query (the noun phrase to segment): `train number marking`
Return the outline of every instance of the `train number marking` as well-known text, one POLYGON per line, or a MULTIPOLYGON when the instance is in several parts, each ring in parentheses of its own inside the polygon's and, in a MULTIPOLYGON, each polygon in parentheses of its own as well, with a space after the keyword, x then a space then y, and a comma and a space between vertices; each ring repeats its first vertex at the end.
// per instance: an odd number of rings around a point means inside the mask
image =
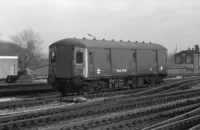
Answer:
POLYGON ((127 69, 116 69, 116 72, 127 72, 127 69))
POLYGON ((98 75, 99 73, 100 75, 101 71, 98 67, 97 72, 98 75))

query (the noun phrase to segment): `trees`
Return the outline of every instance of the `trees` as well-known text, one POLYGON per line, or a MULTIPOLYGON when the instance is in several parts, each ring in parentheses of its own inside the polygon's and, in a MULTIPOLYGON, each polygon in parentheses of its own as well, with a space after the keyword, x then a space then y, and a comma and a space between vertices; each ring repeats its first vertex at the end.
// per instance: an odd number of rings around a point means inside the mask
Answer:
POLYGON ((38 59, 40 59, 42 55, 42 48, 43 40, 42 40, 40 35, 32 30, 33 29, 26 29, 19 32, 15 35, 11 36, 12 42, 18 45, 17 51, 18 55, 18 62, 20 70, 23 70, 31 65, 36 63, 38 59))

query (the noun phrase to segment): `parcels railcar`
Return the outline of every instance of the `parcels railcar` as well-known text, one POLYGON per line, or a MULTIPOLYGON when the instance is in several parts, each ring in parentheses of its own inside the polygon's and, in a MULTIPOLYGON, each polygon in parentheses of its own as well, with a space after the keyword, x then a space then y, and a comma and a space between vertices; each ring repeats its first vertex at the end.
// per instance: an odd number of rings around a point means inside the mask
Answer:
POLYGON ((124 86, 128 86, 131 88, 137 86, 155 84, 161 83, 163 78, 167 76, 167 49, 161 45, 153 43, 126 42, 120 41, 97 40, 95 39, 91 40, 83 39, 70 38, 57 41, 49 46, 49 66, 48 83, 58 90, 63 94, 72 92, 76 92, 81 93, 87 91, 101 91, 107 88, 112 88, 124 86))

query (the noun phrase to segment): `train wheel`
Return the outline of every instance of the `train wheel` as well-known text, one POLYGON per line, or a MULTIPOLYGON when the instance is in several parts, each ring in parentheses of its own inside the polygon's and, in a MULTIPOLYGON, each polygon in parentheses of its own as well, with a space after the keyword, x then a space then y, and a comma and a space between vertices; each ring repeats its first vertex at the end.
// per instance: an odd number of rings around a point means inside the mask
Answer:
POLYGON ((64 84, 58 86, 58 90, 64 97, 66 94, 66 89, 64 84))
POLYGON ((72 92, 72 89, 70 84, 63 83, 59 85, 58 84, 58 88, 57 86, 59 92, 64 96, 68 93, 72 92))
POLYGON ((77 91, 79 95, 80 95, 84 94, 84 90, 83 85, 79 85, 78 87, 78 91, 77 91))

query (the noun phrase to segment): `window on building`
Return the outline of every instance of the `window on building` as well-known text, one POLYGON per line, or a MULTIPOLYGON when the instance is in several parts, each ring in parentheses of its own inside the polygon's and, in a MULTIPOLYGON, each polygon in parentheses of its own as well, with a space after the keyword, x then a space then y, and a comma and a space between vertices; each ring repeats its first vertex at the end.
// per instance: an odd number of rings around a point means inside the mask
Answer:
POLYGON ((191 63, 191 59, 192 60, 190 56, 188 56, 187 59, 187 63, 191 63))
POLYGON ((76 63, 78 64, 82 64, 83 62, 83 52, 77 51, 76 54, 76 63))
POLYGON ((187 63, 187 56, 184 52, 182 55, 182 63, 187 63))
POLYGON ((176 57, 176 64, 179 64, 181 60, 180 57, 176 57))

